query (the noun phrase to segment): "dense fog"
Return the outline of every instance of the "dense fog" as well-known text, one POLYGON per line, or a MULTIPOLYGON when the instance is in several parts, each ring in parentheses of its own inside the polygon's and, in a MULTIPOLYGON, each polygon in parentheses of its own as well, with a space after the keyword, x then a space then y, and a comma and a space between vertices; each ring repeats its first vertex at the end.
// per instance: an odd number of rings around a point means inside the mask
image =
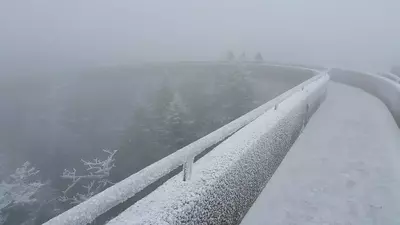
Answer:
POLYGON ((56 69, 62 67, 88 67, 96 65, 130 64, 134 62, 153 61, 200 60, 216 60, 229 49, 238 54, 245 51, 251 54, 260 51, 266 60, 356 68, 368 70, 387 70, 400 60, 399 0, 376 1, 368 0, 339 0, 333 1, 307 0, 303 1, 285 0, 216 1, 208 0, 194 2, 181 0, 165 1, 133 1, 127 0, 111 1, 105 0, 69 1, 35 0, 19 1, 4 0, 0 2, 0 61, 1 69, 15 72, 24 69, 56 69))
MULTIPOLYGON (((400 73, 399 67, 393 67, 400 62, 399 2, 394 0, 380 1, 345 0, 329 1, 312 0, 304 1, 275 0, 225 1, 156 1, 102 0, 72 1, 34 0, 23 1, 6 0, 0 2, 0 224, 40 224, 74 206, 119 181, 213 131, 308 79, 314 74, 310 71, 292 68, 293 64, 316 69, 335 67, 373 71, 400 73)), ((101 225, 108 217, 95 222, 101 225)))
POLYGON ((1 172, 0 177, 17 195, 21 183, 28 185, 25 189, 33 191, 27 180, 40 181, 42 186, 34 195, 35 201, 28 204, 17 204, 15 197, 4 195, 2 205, 11 204, 15 207, 5 207, 2 213, 7 216, 6 223, 21 223, 34 224, 41 223, 96 193, 222 126, 280 94, 312 76, 312 72, 288 68, 253 64, 211 63, 159 63, 128 67, 110 67, 78 73, 72 73, 67 76, 58 74, 29 77, 2 77, 0 87, 2 107, 0 114, 1 172), (102 167, 101 180, 89 178, 76 183, 70 176, 75 168, 77 177, 92 172, 87 162, 95 159, 102 160, 110 159, 115 167, 102 167), (25 177, 28 173, 20 170, 28 170, 34 167, 39 171, 32 176, 25 177), (91 194, 86 193, 85 186, 93 183, 94 187, 91 194), (23 177, 20 181, 14 177, 23 177))

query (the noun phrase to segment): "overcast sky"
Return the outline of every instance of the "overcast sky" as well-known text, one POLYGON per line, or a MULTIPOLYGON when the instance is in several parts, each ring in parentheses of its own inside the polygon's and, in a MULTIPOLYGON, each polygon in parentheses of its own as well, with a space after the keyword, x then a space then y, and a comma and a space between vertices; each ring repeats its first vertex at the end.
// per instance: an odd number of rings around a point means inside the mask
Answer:
POLYGON ((1 68, 12 67, 57 67, 55 68, 124 64, 147 61, 162 61, 218 59, 226 50, 233 50, 237 55, 244 51, 251 56, 258 51, 262 52, 265 59, 281 61, 367 69, 386 69, 393 64, 400 64, 400 1, 396 0, 231 0, 192 0, 55 0, 0 0, 0 64, 1 68))

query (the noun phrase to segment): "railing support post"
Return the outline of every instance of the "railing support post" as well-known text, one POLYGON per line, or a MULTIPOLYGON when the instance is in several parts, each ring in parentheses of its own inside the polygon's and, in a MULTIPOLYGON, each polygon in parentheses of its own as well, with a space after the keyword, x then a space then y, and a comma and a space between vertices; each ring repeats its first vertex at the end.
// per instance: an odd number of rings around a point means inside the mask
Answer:
POLYGON ((187 181, 190 180, 192 174, 192 170, 194 158, 192 156, 190 159, 189 157, 183 165, 183 181, 187 181))
POLYGON ((302 130, 305 128, 308 122, 309 107, 310 107, 308 103, 306 105, 306 110, 303 120, 303 125, 302 130))

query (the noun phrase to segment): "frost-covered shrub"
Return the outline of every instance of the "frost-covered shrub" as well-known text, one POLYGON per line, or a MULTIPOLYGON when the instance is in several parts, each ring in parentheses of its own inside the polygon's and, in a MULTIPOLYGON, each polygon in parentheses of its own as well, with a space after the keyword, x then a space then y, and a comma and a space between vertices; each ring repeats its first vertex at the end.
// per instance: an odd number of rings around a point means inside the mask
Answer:
POLYGON ((65 169, 61 177, 61 178, 65 179, 70 180, 70 183, 66 189, 62 191, 63 195, 58 198, 60 202, 67 202, 74 205, 82 202, 88 199, 106 188, 108 185, 113 184, 108 178, 113 167, 115 167, 114 160, 115 162, 114 156, 117 150, 102 150, 109 155, 107 157, 105 160, 94 159, 93 161, 86 161, 81 159, 82 163, 87 167, 85 173, 81 175, 77 174, 75 167, 71 170, 65 169), (74 192, 76 194, 71 194, 73 188, 77 188, 79 190, 74 192), (79 192, 80 188, 84 190, 84 192, 79 192), (76 187, 79 183, 81 186, 76 187))
POLYGON ((35 194, 39 191, 39 189, 45 185, 45 184, 35 178, 39 171, 34 167, 27 161, 12 174, 7 178, 0 183, 0 224, 4 224, 7 221, 10 210, 15 207, 27 204, 31 204, 36 202, 35 194))

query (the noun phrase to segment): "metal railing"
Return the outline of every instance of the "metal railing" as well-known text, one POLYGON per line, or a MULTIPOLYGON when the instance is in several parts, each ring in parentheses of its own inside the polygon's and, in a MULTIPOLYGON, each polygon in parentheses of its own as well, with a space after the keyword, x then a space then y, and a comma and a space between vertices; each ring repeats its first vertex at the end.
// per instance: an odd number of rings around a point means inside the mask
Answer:
POLYGON ((136 173, 119 182, 78 205, 51 219, 44 224, 55 224, 59 225, 64 224, 85 224, 89 223, 112 208, 121 203, 134 196, 145 188, 179 167, 183 165, 183 180, 186 181, 190 180, 192 173, 192 169, 195 157, 214 145, 220 142, 251 122, 268 110, 273 108, 276 110, 281 102, 295 93, 299 91, 303 91, 305 86, 323 77, 327 73, 323 72, 311 78, 242 116, 218 129, 190 144, 180 149, 166 157, 150 165, 136 173))

